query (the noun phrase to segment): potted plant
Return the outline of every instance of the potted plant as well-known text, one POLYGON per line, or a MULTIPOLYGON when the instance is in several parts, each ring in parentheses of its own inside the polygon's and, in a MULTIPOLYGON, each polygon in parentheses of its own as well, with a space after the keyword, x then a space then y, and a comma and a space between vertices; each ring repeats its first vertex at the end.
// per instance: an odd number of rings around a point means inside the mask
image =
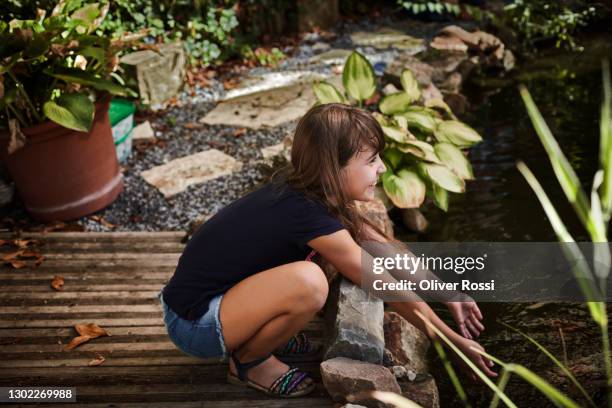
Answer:
POLYGON ((0 157, 15 182, 16 188, 28 211, 33 218, 44 221, 74 219, 98 210, 113 202, 123 189, 123 181, 116 158, 108 113, 111 95, 135 95, 132 91, 120 85, 121 77, 117 73, 118 53, 130 44, 98 35, 93 32, 106 15, 108 5, 101 6, 97 3, 83 4, 82 0, 61 0, 48 16, 41 9, 34 20, 0 21, 0 157))

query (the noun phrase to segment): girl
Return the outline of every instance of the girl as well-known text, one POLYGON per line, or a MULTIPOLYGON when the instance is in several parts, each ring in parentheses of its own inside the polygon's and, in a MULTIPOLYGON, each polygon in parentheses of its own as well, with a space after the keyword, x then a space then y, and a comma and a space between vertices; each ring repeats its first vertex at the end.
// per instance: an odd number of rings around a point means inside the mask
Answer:
MULTIPOLYGON (((343 104, 326 104, 313 107, 299 122, 295 132, 291 156, 291 167, 281 174, 275 175, 270 183, 227 206, 204 224, 189 241, 180 259, 175 273, 160 295, 169 336, 178 348, 189 354, 204 358, 224 358, 230 355, 228 382, 249 386, 276 397, 297 397, 313 391, 315 384, 310 376, 296 368, 290 368, 271 353, 289 342, 285 349, 298 354, 306 349, 303 337, 295 336, 325 303, 328 293, 328 282, 321 268, 305 257, 314 250, 335 267, 344 277, 358 285, 361 281, 362 249, 359 244, 365 240, 388 241, 388 237, 355 210, 355 200, 367 201, 374 199, 374 188, 385 167, 379 156, 385 145, 382 129, 374 118, 366 111, 343 104)), ((479 323, 482 317, 474 302, 448 304, 465 337, 459 335, 442 322, 425 302, 389 302, 403 317, 430 336, 435 336, 416 315, 417 311, 424 315, 448 337, 485 372, 492 376, 497 375, 488 368, 492 365, 472 348, 483 348, 471 339, 471 335, 477 336, 484 327, 479 323)))

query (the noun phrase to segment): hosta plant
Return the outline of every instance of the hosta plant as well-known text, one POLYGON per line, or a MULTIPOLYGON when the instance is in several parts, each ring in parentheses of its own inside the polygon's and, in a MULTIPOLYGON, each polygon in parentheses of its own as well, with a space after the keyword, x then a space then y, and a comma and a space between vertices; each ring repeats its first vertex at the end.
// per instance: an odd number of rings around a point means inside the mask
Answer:
POLYGON ((118 53, 130 44, 125 41, 112 41, 106 37, 95 34, 95 29, 105 17, 108 6, 101 6, 97 3, 86 4, 78 0, 61 1, 49 15, 40 9, 37 19, 0 21, 0 128, 10 129, 12 137, 21 135, 20 129, 50 120, 70 129, 86 132, 91 128, 95 112, 94 103, 102 93, 107 93, 126 96, 134 93, 120 84, 122 80, 116 71, 118 64, 118 53))
MULTIPOLYGON (((445 211, 448 209, 449 192, 460 193, 465 192, 465 182, 474 178, 472 168, 464 152, 468 148, 482 140, 479 134, 472 128, 458 120, 443 100, 437 99, 423 100, 421 90, 413 73, 408 68, 402 72, 400 80, 403 90, 385 95, 379 102, 377 110, 374 114, 381 126, 387 141, 382 157, 388 169, 382 177, 382 185, 386 194, 394 205, 400 208, 419 208, 427 196, 432 198, 435 205, 445 211)), ((353 52, 346 60, 342 76, 344 92, 327 82, 318 82, 313 85, 313 89, 319 103, 355 103, 361 105, 377 93, 377 80, 372 67, 368 60, 358 52, 353 52)))

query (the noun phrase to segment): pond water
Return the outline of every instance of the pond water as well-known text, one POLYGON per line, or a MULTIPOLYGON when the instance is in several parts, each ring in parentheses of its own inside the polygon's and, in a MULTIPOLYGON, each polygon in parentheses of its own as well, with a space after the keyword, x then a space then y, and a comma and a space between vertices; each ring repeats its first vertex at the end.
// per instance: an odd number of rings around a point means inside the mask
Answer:
MULTIPOLYGON (((466 194, 452 196, 447 214, 432 206, 427 206, 423 211, 429 222, 429 231, 416 237, 420 241, 489 241, 557 241, 547 218, 533 192, 516 168, 516 160, 523 160, 537 177, 577 241, 589 240, 563 193, 552 170, 549 160, 532 126, 517 88, 518 83, 525 84, 586 189, 590 190, 593 176, 598 167, 599 121, 602 94, 601 58, 612 55, 612 42, 609 37, 584 38, 585 51, 581 53, 550 51, 522 64, 510 80, 481 79, 466 88, 465 93, 472 104, 470 111, 462 118, 480 132, 484 141, 469 151, 476 179, 468 183, 466 194)), ((487 330, 479 340, 490 353, 508 361, 524 364, 560 387, 582 404, 584 400, 555 373, 550 362, 533 346, 501 325, 501 321, 520 327, 546 346, 557 356, 567 360, 570 367, 579 367, 590 392, 598 403, 605 401, 601 388, 601 378, 592 372, 602 363, 599 331, 590 323, 589 314, 579 305, 548 304, 535 308, 517 304, 482 304, 487 330)), ((507 391, 519 406, 549 406, 548 401, 520 380, 511 380, 507 391)), ((441 366, 437 364, 434 374, 438 382, 443 407, 461 405, 441 366)), ((491 396, 481 385, 465 383, 474 406, 487 406, 491 396)), ((415 240, 399 227, 398 239, 415 240)), ((396 226, 402 222, 395 216, 396 226)))

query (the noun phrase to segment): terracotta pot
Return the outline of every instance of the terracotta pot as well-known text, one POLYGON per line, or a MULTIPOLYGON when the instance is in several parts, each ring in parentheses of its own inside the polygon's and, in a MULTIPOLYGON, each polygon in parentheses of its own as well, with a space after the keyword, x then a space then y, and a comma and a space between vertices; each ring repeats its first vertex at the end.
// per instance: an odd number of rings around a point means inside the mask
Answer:
POLYGON ((51 121, 22 130, 27 139, 26 145, 9 156, 7 149, 10 134, 5 130, 0 130, 0 157, 8 169, 15 183, 18 193, 23 201, 27 210, 33 218, 43 221, 59 220, 64 221, 78 218, 102 209, 114 201, 123 190, 123 177, 119 170, 108 112, 111 97, 105 97, 96 104, 96 111, 92 128, 89 133, 81 132, 65 128, 51 121))

